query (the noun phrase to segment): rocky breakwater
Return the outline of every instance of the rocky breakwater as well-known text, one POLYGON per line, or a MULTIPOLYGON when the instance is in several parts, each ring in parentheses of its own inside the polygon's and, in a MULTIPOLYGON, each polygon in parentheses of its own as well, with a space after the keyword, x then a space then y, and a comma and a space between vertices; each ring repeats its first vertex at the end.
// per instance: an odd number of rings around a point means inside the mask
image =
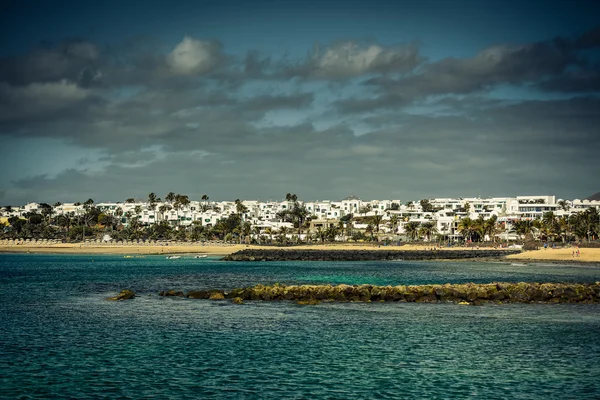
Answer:
POLYGON ((288 249, 245 249, 240 251, 233 253, 223 258, 224 261, 364 261, 387 260, 451 260, 468 259, 491 258, 501 258, 508 255, 520 253, 520 250, 402 250, 388 250, 384 249, 374 250, 310 250, 288 249))
POLYGON ((117 296, 107 298, 107 300, 114 301, 120 301, 127 300, 135 298, 135 294, 132 290, 125 289, 120 292, 117 296))
POLYGON ((404 286, 344 285, 284 285, 276 284, 271 286, 259 285, 251 287, 234 289, 230 291, 214 290, 188 291, 162 291, 160 296, 175 296, 199 299, 221 300, 228 299, 240 304, 247 300, 258 301, 294 301, 300 304, 316 304, 320 302, 418 302, 427 303, 448 302, 477 305, 490 302, 497 303, 583 303, 587 304, 600 303, 600 282, 575 284, 576 283, 522 283, 457 284, 404 286))

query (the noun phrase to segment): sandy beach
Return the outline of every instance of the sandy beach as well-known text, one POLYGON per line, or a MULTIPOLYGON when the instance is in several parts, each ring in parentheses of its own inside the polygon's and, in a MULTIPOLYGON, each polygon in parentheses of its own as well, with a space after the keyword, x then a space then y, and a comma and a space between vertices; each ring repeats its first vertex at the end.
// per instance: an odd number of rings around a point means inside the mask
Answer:
POLYGON ((587 262, 600 262, 600 248, 580 248, 580 257, 573 257, 573 248, 565 248, 563 249, 543 249, 532 251, 527 251, 520 254, 516 254, 507 256, 508 259, 522 260, 551 261, 587 262))
MULTIPOLYGON (((197 244, 139 245, 109 245, 68 243, 42 245, 36 244, 10 245, 0 244, 0 253, 62 254, 118 254, 129 255, 142 254, 146 255, 157 254, 190 254, 227 255, 246 248, 261 249, 286 248, 282 247, 215 243, 197 244)), ((572 257, 573 248, 563 249, 544 249, 533 251, 527 251, 520 254, 508 255, 507 259, 520 260, 595 262, 600 262, 600 248, 581 248, 579 257, 572 257)), ((387 251, 396 250, 425 250, 431 247, 420 245, 386 246, 380 246, 364 243, 349 243, 339 244, 315 244, 289 247, 289 249, 302 250, 383 250, 387 251)), ((450 247, 443 250, 473 250, 473 248, 459 247, 450 247)))
MULTIPOLYGON (((133 244, 123 245, 93 244, 87 243, 83 245, 76 243, 48 244, 42 245, 34 244, 0 244, 0 253, 14 253, 83 254, 179 254, 196 253, 201 254, 224 255, 230 254, 240 250, 249 248, 256 249, 285 249, 286 247, 235 244, 207 243, 203 245, 198 243, 159 245, 137 245, 133 244)), ((381 246, 365 243, 339 243, 335 244, 319 244, 292 246, 286 248, 297 250, 388 250, 426 250, 432 246, 414 245, 392 246, 381 246)), ((451 247, 444 250, 465 250, 465 247, 451 247)))

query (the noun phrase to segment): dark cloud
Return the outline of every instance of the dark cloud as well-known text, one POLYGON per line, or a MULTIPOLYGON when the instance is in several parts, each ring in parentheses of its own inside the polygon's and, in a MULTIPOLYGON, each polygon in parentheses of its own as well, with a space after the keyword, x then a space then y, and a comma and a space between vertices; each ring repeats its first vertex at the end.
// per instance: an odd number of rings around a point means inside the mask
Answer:
POLYGON ((578 50, 600 47, 598 39, 598 29, 585 33, 574 39, 558 38, 525 45, 498 45, 486 48, 472 58, 459 58, 449 57, 436 62, 424 64, 413 73, 396 78, 388 76, 378 76, 368 79, 365 83, 378 91, 380 96, 367 100, 341 100, 338 105, 342 112, 368 112, 385 108, 395 107, 400 104, 399 99, 408 104, 431 96, 450 95, 463 95, 486 92, 501 85, 528 85, 545 91, 564 92, 598 92, 600 68, 578 50))
POLYGON ((13 85, 27 85, 33 83, 53 82, 66 79, 72 82, 76 82, 82 86, 87 86, 100 79, 102 75, 99 69, 102 63, 100 50, 95 44, 85 41, 71 41, 55 46, 45 46, 34 49, 26 55, 15 57, 8 57, 0 58, 0 81, 13 85))
POLYGON ((588 177, 600 174, 596 153, 600 145, 600 101, 596 95, 599 68, 580 51, 597 46, 592 31, 572 40, 558 39, 525 45, 500 45, 487 48, 471 58, 448 58, 425 64, 415 45, 387 46, 357 42, 343 42, 317 49, 303 61, 287 64, 252 51, 239 61, 228 55, 220 43, 188 37, 162 54, 152 43, 133 43, 120 49, 102 49, 87 42, 37 50, 28 55, 0 62, 0 135, 4 141, 14 137, 56 140, 103 155, 98 159, 83 160, 55 176, 45 175, 0 182, 0 202, 67 201, 91 197, 97 200, 120 200, 131 196, 145 197, 149 191, 187 193, 195 198, 206 192, 218 198, 280 198, 284 193, 295 192, 306 198, 340 198, 352 192, 371 197, 413 199, 418 195, 449 196, 522 194, 525 186, 532 192, 545 193, 558 182, 565 192, 593 192, 588 177), (576 93, 580 97, 564 100, 506 100, 488 97, 488 90, 503 85, 547 91, 576 93), (110 195, 103 184, 97 182, 110 182, 110 195))

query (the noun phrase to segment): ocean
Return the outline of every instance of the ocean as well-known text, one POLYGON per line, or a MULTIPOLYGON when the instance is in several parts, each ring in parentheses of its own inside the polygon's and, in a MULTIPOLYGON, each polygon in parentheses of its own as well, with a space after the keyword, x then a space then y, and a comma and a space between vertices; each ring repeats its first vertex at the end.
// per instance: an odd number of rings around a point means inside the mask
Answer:
POLYGON ((324 303, 310 307, 287 302, 249 302, 236 306, 229 302, 158 297, 159 290, 224 289, 259 284, 400 284, 516 282, 600 282, 600 268, 589 266, 532 265, 523 266, 506 263, 448 262, 301 262, 253 263, 221 262, 216 258, 167 260, 159 255, 139 258, 99 255, 4 255, 0 256, 0 398, 140 399, 145 398, 253 399, 474 398, 600 398, 600 305, 489 304, 479 307, 450 304, 382 303, 324 303), (137 292, 135 300, 110 302, 104 299, 126 288, 137 292))

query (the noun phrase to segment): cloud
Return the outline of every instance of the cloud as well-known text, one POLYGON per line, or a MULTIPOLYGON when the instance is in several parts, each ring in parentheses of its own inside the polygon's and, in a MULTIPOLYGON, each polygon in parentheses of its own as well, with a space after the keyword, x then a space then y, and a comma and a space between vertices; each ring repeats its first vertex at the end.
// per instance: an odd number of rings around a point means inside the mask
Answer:
POLYGON ((203 41, 186 36, 173 50, 166 58, 167 64, 173 73, 180 75, 197 75, 204 74, 211 71, 223 60, 222 47, 220 43, 212 41, 203 41))
POLYGON ((5 83, 0 82, 0 119, 0 123, 14 121, 21 122, 31 119, 36 119, 55 118, 61 112, 66 111, 73 111, 75 107, 82 104, 91 96, 87 89, 82 88, 71 82, 63 80, 58 82, 36 83, 32 83, 25 86, 11 86, 5 83))
POLYGON ((284 75, 306 78, 327 79, 345 79, 373 73, 381 74, 392 73, 406 73, 412 70, 424 60, 419 55, 417 46, 412 44, 390 47, 385 47, 375 44, 367 44, 351 41, 337 43, 325 48, 317 44, 312 53, 303 63, 285 66, 281 69, 284 75))
POLYGON ((69 41, 54 47, 50 46, 36 48, 24 56, 0 58, 0 80, 14 85, 25 85, 33 83, 58 81, 66 79, 72 82, 76 82, 85 86, 100 78, 98 69, 101 63, 101 52, 95 44, 85 41, 69 41))
POLYGON ((151 44, 108 50, 86 42, 37 50, 28 55, 0 62, 0 135, 4 141, 17 136, 36 145, 43 138, 55 138, 85 152, 102 155, 52 176, 19 174, 13 183, 0 179, 1 202, 82 200, 91 196, 97 200, 121 200, 127 197, 145 197, 149 191, 179 191, 194 196, 207 193, 216 198, 276 198, 293 191, 305 198, 340 198, 351 192, 364 196, 413 199, 427 195, 447 196, 517 194, 525 185, 532 191, 546 192, 555 185, 569 192, 593 192, 588 177, 600 174, 597 158, 600 101, 592 88, 597 88, 598 65, 589 60, 581 50, 596 47, 593 32, 573 39, 557 39, 530 44, 491 46, 469 58, 448 58, 426 63, 415 45, 386 46, 349 40, 316 50, 297 64, 276 61, 276 56, 250 51, 237 58, 225 54, 219 43, 186 37, 166 54, 151 44), (488 91, 503 85, 539 91, 537 101, 491 98, 488 91), (577 98, 552 100, 544 91, 571 92, 577 98), (24 72, 8 68, 6 62, 24 66, 24 72), (110 182, 110 193, 99 183, 110 182), (48 70, 42 67, 47 58, 48 70))
POLYGON ((340 101, 337 105, 342 112, 369 112, 422 100, 432 96, 482 94, 502 85, 527 86, 543 91, 566 92, 596 92, 599 87, 599 65, 591 60, 579 50, 600 47, 599 29, 586 32, 573 39, 559 37, 550 40, 518 45, 496 45, 485 48, 474 56, 469 58, 460 58, 448 57, 436 62, 423 64, 413 73, 397 77, 381 75, 368 79, 365 83, 380 94, 368 100, 362 99, 356 101, 352 99, 340 101))

